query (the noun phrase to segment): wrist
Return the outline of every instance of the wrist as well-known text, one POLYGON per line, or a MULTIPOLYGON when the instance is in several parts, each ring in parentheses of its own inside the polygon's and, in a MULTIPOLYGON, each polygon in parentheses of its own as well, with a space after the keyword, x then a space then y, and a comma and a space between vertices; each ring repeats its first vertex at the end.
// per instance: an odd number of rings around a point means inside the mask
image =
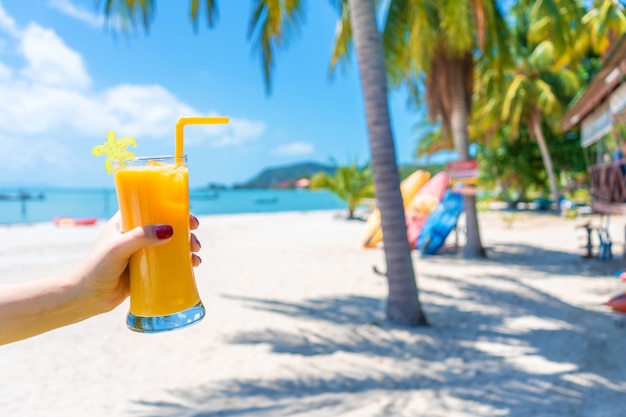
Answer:
POLYGON ((102 313, 101 301, 94 295, 85 290, 85 286, 79 274, 70 273, 65 275, 58 277, 56 281, 56 289, 59 293, 62 300, 63 305, 59 307, 58 313, 65 317, 69 324, 81 321, 98 314, 102 313))
POLYGON ((107 279, 101 279, 100 275, 107 276, 111 273, 102 269, 98 264, 92 264, 88 258, 86 261, 78 265, 68 276, 68 283, 72 287, 71 292, 74 296, 75 306, 86 318, 111 311, 124 301, 128 294, 127 281, 123 278, 124 274, 118 279, 113 280, 107 279))

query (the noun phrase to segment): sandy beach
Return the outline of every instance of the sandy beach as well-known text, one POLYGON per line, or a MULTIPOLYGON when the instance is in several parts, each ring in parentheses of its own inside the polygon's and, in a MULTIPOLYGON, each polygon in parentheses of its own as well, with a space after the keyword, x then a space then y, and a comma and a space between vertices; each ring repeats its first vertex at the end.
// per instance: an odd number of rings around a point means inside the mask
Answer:
MULTIPOLYGON (((385 279, 371 271, 374 264, 384 270, 383 249, 360 249, 359 244, 364 222, 345 220, 345 212, 324 211, 201 217, 202 264, 195 272, 207 316, 201 323, 179 331, 155 335, 136 334, 125 328, 126 302, 110 313, 18 343, 0 347, 0 417, 168 416, 187 417, 238 416, 517 416, 575 416, 594 417, 622 415, 626 406, 626 316, 611 312, 602 303, 626 289, 612 274, 623 267, 624 218, 610 218, 614 241, 613 260, 583 259, 584 231, 575 227, 587 221, 599 224, 599 216, 569 220, 548 214, 518 213, 510 225, 505 214, 494 210, 480 213, 481 234, 490 258, 478 261, 462 260, 451 247, 444 254, 422 258, 414 253, 421 302, 432 326, 424 328, 401 328, 384 322, 385 279)), ((58 228, 50 224, 0 226, 0 283, 16 282, 63 272, 85 255, 103 227, 58 228)))

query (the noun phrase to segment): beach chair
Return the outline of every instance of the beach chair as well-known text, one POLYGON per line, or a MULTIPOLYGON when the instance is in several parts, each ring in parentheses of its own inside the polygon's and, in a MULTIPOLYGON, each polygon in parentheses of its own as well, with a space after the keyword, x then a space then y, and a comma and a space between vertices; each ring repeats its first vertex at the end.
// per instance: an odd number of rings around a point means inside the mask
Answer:
POLYGON ((583 258, 587 259, 592 258, 594 257, 593 252, 593 245, 592 238, 593 228, 590 223, 585 223, 585 224, 578 226, 577 227, 577 228, 581 228, 585 230, 586 244, 581 247, 587 250, 583 256, 583 258))
POLYGON ((608 228, 600 226, 596 228, 599 238, 600 243, 598 248, 601 259, 605 261, 611 259, 612 259, 612 243, 608 228))

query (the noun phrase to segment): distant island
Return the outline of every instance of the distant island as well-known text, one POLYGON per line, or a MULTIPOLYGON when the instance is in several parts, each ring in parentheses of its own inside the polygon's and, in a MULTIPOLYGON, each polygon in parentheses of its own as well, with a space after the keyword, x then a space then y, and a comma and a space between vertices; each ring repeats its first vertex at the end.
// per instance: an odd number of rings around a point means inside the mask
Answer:
MULTIPOLYGON (((336 172, 338 166, 323 164, 316 162, 307 161, 293 164, 266 168, 257 175, 248 181, 242 183, 234 184, 231 188, 238 189, 259 189, 282 188, 294 188, 296 181, 302 178, 310 178, 317 173, 322 172, 332 175, 336 172)), ((427 166, 409 165, 403 165, 399 166, 400 179, 406 178, 411 173, 417 169, 422 169, 430 172, 433 174, 446 168, 441 164, 432 164, 427 166)), ((215 190, 229 188, 223 185, 212 183, 207 188, 215 190)))
POLYGON ((243 189, 288 188, 293 188, 295 181, 301 178, 309 178, 319 172, 325 172, 331 175, 335 173, 337 167, 313 162, 302 162, 294 164, 282 166, 266 168, 260 173, 245 183, 235 184, 232 188, 243 189))

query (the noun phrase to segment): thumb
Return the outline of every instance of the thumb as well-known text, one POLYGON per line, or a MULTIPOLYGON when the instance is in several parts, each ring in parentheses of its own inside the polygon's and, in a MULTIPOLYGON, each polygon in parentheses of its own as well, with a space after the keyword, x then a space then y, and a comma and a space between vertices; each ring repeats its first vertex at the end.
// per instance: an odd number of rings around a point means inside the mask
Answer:
POLYGON ((146 226, 140 226, 120 235, 116 247, 118 254, 126 258, 131 257, 129 256, 140 249, 154 246, 162 244, 170 240, 174 232, 172 226, 168 225, 148 225, 146 226))

